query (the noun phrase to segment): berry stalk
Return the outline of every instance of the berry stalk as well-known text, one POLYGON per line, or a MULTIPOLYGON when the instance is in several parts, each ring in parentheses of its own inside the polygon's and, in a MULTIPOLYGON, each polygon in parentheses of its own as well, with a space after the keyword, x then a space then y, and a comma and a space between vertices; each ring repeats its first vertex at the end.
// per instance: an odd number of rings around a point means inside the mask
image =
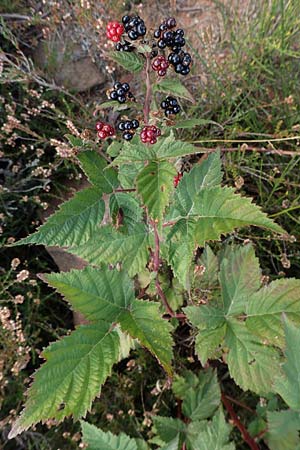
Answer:
POLYGON ((150 53, 147 53, 146 56, 145 78, 146 82, 146 94, 145 98, 143 111, 144 113, 144 121, 145 125, 149 125, 149 120, 151 101, 152 92, 150 76, 151 64, 150 53))

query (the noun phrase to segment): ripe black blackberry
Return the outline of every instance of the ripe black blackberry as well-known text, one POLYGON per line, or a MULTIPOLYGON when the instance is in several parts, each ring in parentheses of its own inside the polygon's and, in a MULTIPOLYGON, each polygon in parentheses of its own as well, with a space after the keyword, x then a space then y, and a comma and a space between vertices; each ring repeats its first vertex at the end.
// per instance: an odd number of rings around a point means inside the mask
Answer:
POLYGON ((190 71, 190 66, 192 62, 192 59, 190 54, 186 52, 182 51, 178 54, 177 52, 173 52, 169 54, 168 59, 169 63, 174 67, 176 73, 178 73, 182 75, 187 75, 190 71))
POLYGON ((113 87, 113 88, 114 89, 109 92, 109 97, 111 100, 115 100, 122 104, 123 103, 125 103, 128 98, 130 98, 134 99, 133 95, 130 91, 130 87, 128 83, 126 83, 116 82, 113 87))
POLYGON ((124 40, 124 42, 119 42, 115 45, 115 49, 118 51, 132 52, 133 51, 135 47, 128 41, 124 40))
POLYGON ((179 53, 185 44, 184 34, 184 30, 181 29, 175 30, 172 29, 176 27, 176 20, 173 18, 168 18, 161 23, 158 29, 154 30, 154 38, 158 39, 157 46, 162 49, 168 47, 175 53, 179 53))
POLYGON ((164 109, 165 115, 167 117, 171 115, 175 115, 179 113, 181 110, 180 106, 178 103, 177 99, 171 96, 167 96, 166 99, 161 102, 161 108, 164 109))
POLYGON ((136 40, 140 37, 144 36, 146 33, 146 27, 144 21, 138 16, 132 16, 126 15, 122 17, 122 21, 126 32, 127 32, 128 38, 132 40, 136 40))
POLYGON ((124 120, 120 121, 118 125, 118 129, 123 132, 122 135, 123 139, 128 140, 128 141, 132 139, 134 135, 136 130, 139 126, 139 121, 136 119, 132 119, 134 120, 124 120))

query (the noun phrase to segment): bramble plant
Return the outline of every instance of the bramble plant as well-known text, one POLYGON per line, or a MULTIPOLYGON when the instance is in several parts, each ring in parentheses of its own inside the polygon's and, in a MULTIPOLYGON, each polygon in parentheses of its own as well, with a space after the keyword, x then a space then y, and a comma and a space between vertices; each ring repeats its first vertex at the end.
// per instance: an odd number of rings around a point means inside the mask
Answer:
POLYGON ((91 185, 62 205, 35 233, 16 244, 40 244, 63 247, 87 262, 85 269, 61 273, 43 274, 43 279, 65 297, 73 309, 81 313, 89 323, 80 326, 68 336, 50 345, 43 353, 46 362, 36 373, 23 411, 11 430, 10 439, 38 423, 54 418, 60 421, 71 414, 77 420, 85 416, 116 363, 128 356, 131 347, 139 345, 150 351, 166 372, 166 386, 170 387, 181 409, 177 417, 154 416, 153 438, 148 442, 121 434, 117 436, 82 421, 83 440, 89 450, 125 449, 136 450, 151 448, 192 450, 235 449, 235 444, 230 439, 231 426, 225 420, 222 403, 250 448, 259 449, 255 433, 259 436, 261 422, 267 430, 261 435, 271 449, 300 449, 299 433, 300 427, 300 332, 296 326, 300 321, 300 280, 283 278, 263 285, 261 269, 252 244, 236 245, 224 244, 220 252, 214 252, 208 244, 241 227, 255 226, 281 235, 285 231, 248 198, 241 196, 222 184, 221 156, 219 150, 200 158, 201 149, 175 138, 174 130, 196 126, 203 119, 174 120, 182 109, 178 99, 193 101, 192 96, 178 78, 189 74, 192 56, 183 50, 185 45, 184 30, 176 29, 176 18, 168 18, 148 37, 144 21, 139 16, 124 16, 121 22, 108 23, 107 36, 117 47, 110 57, 131 73, 143 73, 145 81, 145 98, 142 112, 129 84, 118 81, 108 91, 109 101, 100 106, 121 114, 116 124, 97 121, 96 128, 102 147, 97 151, 94 143, 69 135, 69 142, 78 149, 77 158, 91 185), (251 391, 266 399, 264 411, 260 410, 252 424, 253 433, 245 428, 236 415, 215 368, 220 360, 226 365, 230 376, 241 389, 251 391), (175 342, 172 333, 181 328, 193 338, 195 354, 199 363, 176 374, 175 342), (183 167, 182 159, 191 155, 196 162, 189 172, 183 167), (274 398, 280 399, 281 411, 274 407, 274 398), (173 70, 174 77, 163 78, 173 70), (114 139, 119 134, 123 140, 114 139))

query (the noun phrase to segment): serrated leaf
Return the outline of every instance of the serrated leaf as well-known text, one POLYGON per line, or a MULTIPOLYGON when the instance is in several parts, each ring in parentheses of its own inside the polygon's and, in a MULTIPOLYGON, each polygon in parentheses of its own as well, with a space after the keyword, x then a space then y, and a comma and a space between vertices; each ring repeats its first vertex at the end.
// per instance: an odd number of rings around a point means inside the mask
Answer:
POLYGON ((23 411, 13 426, 9 436, 10 439, 40 421, 45 421, 51 418, 60 420, 72 414, 77 419, 85 415, 90 408, 93 400, 99 394, 101 386, 110 374, 113 366, 119 359, 119 341, 118 334, 110 329, 110 325, 103 322, 96 325, 87 325, 78 327, 72 334, 52 344, 43 352, 46 362, 35 374, 34 381, 28 392, 28 398, 23 411))
POLYGON ((235 450, 235 445, 233 442, 229 443, 229 436, 231 429, 230 425, 226 423, 222 409, 220 408, 213 418, 211 422, 207 423, 206 430, 200 431, 196 439, 192 444, 192 450, 235 450))
POLYGON ((220 153, 221 152, 217 151, 212 154, 200 164, 195 165, 189 173, 184 174, 175 192, 173 204, 167 219, 170 220, 177 217, 184 217, 189 215, 193 207, 196 196, 202 189, 214 187, 221 185, 222 177, 220 153))
POLYGON ((123 312, 119 318, 119 322, 123 331, 129 333, 133 338, 138 339, 141 344, 149 350, 157 358, 159 362, 164 368, 168 374, 172 374, 171 361, 173 356, 172 351, 172 347, 173 343, 171 335, 172 327, 166 320, 162 319, 159 309, 159 303, 134 300, 131 305, 129 310, 123 312))
POLYGON ((226 316, 232 316, 240 314, 246 311, 247 306, 250 296, 259 289, 260 286, 261 272, 258 258, 255 257, 254 249, 252 245, 243 246, 238 246, 234 247, 227 258, 223 258, 221 263, 219 276, 222 293, 223 308, 226 316))
POLYGON ((208 304, 209 305, 189 306, 184 308, 184 311, 192 324, 196 327, 201 330, 210 329, 215 329, 223 325, 225 321, 224 311, 217 306, 208 304))
POLYGON ((252 294, 249 300, 246 312, 247 316, 246 325, 255 334, 266 340, 270 343, 283 348, 284 344, 284 332, 282 318, 283 313, 296 324, 300 324, 300 280, 296 279, 282 279, 271 282, 268 286, 265 286, 257 292, 252 294))
POLYGON ((122 149, 123 143, 119 141, 115 141, 115 140, 107 147, 106 152, 107 154, 112 157, 116 157, 122 149))
POLYGON ((167 161, 160 162, 152 161, 140 172, 137 178, 137 188, 138 192, 142 198, 144 203, 148 210, 148 213, 151 218, 161 220, 164 211, 169 202, 169 198, 173 188, 173 180, 177 170, 167 161))
POLYGON ((83 441, 87 446, 86 450, 138 450, 138 448, 135 439, 130 438, 129 436, 124 433, 120 433, 119 435, 115 435, 110 432, 109 431, 105 432, 98 428, 84 421, 81 421, 81 425, 83 437, 83 441))
POLYGON ((126 189, 134 188, 135 186, 135 181, 138 174, 142 169, 144 167, 144 163, 133 163, 129 164, 126 164, 120 165, 118 175, 119 181, 122 187, 126 189))
POLYGON ((178 80, 176 79, 164 79, 154 85, 153 86, 153 91, 156 92, 161 92, 171 94, 177 97, 189 100, 189 101, 194 102, 194 100, 192 96, 185 86, 178 80))
POLYGON ((227 320, 227 331, 225 339, 227 345, 229 349, 229 353, 227 359, 230 374, 236 383, 244 390, 251 390, 259 394, 264 395, 271 392, 274 379, 274 374, 278 372, 279 362, 279 357, 276 350, 263 344, 258 337, 252 334, 247 328, 244 322, 239 322, 234 319, 227 320))
POLYGON ((167 443, 171 441, 176 438, 178 434, 185 432, 186 426, 184 422, 178 419, 173 418, 169 417, 158 416, 154 416, 153 419, 154 424, 156 433, 162 440, 167 443))
POLYGON ((138 201, 134 196, 127 193, 120 192, 116 192, 110 196, 109 206, 110 210, 110 214, 114 222, 116 222, 118 214, 121 214, 121 220, 123 225, 129 229, 135 228, 136 223, 141 222, 143 213, 143 211, 138 201))
POLYGON ((211 125, 216 125, 221 128, 223 128, 221 125, 216 122, 212 120, 205 119, 199 118, 193 118, 191 119, 181 120, 177 122, 170 128, 176 129, 180 128, 182 129, 193 128, 198 126, 211 125))
POLYGON ((174 438, 171 442, 167 443, 165 446, 161 447, 160 446, 160 450, 179 450, 179 444, 180 440, 179 435, 178 436, 174 438))
POLYGON ((226 325, 222 326, 214 329, 210 329, 200 330, 197 335, 195 342, 195 350, 198 357, 200 361, 203 366, 207 363, 208 359, 217 359, 217 353, 226 333, 226 325))
POLYGON ((123 52, 115 51, 110 53, 110 55, 111 59, 120 65, 125 69, 131 72, 135 73, 141 71, 144 65, 144 59, 140 56, 137 54, 133 52, 123 52))
MULTIPOLYGON (((193 421, 206 419, 211 416, 220 404, 221 396, 220 389, 217 378, 216 373, 210 369, 205 372, 200 372, 196 386, 187 387, 181 398, 183 399, 182 407, 182 411, 185 416, 190 418, 193 421)), ((178 396, 178 390, 174 384, 173 389, 178 396)), ((178 382, 178 376, 177 378, 177 384, 178 382)))
POLYGON ((99 155, 96 151, 92 150, 86 150, 88 151, 83 151, 78 154, 77 157, 83 170, 91 183, 100 189, 105 193, 109 193, 118 187, 118 180, 116 171, 112 168, 108 167, 107 161, 99 155))
POLYGON ((275 412, 268 411, 267 414, 268 427, 267 440, 270 450, 295 450, 300 444, 299 434, 300 426, 300 420, 299 413, 290 410, 274 411, 275 412))
POLYGON ((82 147, 84 144, 83 140, 81 138, 74 136, 70 134, 66 134, 65 136, 73 147, 82 147))
POLYGON ((132 277, 144 269, 147 263, 149 256, 148 248, 151 247, 151 238, 146 227, 143 223, 138 223, 125 233, 116 230, 110 225, 101 227, 92 237, 84 246, 73 247, 68 250, 71 253, 75 254, 93 265, 101 265, 103 263, 109 263, 114 264, 121 261, 123 267, 128 273, 132 277))
POLYGON ((297 327, 289 320, 285 316, 284 321, 284 326, 286 343, 286 347, 285 351, 286 361, 283 366, 283 375, 277 373, 274 386, 277 393, 281 396, 291 409, 300 410, 300 354, 299 350, 300 346, 300 329, 297 327))
POLYGON ((81 191, 77 192, 73 198, 61 205, 57 212, 56 212, 47 219, 46 223, 39 227, 36 232, 17 242, 15 245, 30 244, 43 244, 49 246, 64 246, 79 245, 85 243, 93 234, 103 219, 105 209, 105 205, 102 199, 102 192, 97 188, 88 188, 81 191))
POLYGON ((72 270, 69 272, 53 273, 44 275, 45 280, 53 287, 54 287, 69 301, 75 310, 83 314, 88 321, 94 322, 104 320, 111 323, 116 321, 119 314, 133 302, 134 298, 134 292, 133 283, 125 272, 120 272, 116 270, 111 270, 107 268, 99 270, 88 266, 82 270, 72 270))
POLYGON ((218 257, 216 256, 208 245, 206 245, 204 250, 199 260, 199 264, 205 267, 205 272, 200 275, 195 274, 194 279, 195 283, 197 283, 197 286, 200 286, 200 289, 212 289, 218 287, 218 274, 219 266, 218 257))

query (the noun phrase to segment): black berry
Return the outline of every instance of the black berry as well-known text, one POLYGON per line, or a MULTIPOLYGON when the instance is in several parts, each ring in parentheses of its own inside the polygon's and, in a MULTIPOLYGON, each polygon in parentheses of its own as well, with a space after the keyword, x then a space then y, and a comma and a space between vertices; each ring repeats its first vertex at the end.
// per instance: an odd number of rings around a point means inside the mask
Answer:
POLYGON ((164 109, 165 115, 167 117, 171 115, 175 115, 179 113, 181 109, 177 101, 178 100, 171 96, 168 96, 166 99, 161 102, 161 108, 164 109))

